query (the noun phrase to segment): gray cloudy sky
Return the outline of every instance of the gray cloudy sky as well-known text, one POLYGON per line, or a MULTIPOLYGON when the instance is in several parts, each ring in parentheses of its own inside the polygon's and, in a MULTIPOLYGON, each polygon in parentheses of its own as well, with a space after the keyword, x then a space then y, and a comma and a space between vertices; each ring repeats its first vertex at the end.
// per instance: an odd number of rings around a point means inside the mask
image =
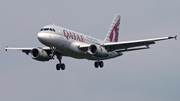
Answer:
POLYGON ((55 66, 58 61, 40 62, 33 60, 28 56, 19 51, 12 51, 4 52, 4 46, 11 46, 22 47, 43 46, 37 39, 37 34, 40 28, 45 25, 54 23, 58 25, 102 39, 105 37, 115 14, 121 14, 122 18, 120 28, 120 41, 126 41, 140 39, 168 36, 180 35, 180 0, 95 0, 42 0, 44 1, 31 0, 27 1, 23 0, 0 0, 0 23, 1 33, 0 48, 1 46, 0 55, 0 101, 80 101, 179 101, 180 97, 180 46, 179 48, 180 41, 171 40, 159 42, 156 45, 152 45, 150 50, 146 50, 124 53, 123 56, 111 60, 105 61, 105 67, 102 69, 95 69, 93 65, 95 62, 84 60, 79 60, 67 57, 63 57, 63 61, 67 67, 65 71, 56 71, 55 66))

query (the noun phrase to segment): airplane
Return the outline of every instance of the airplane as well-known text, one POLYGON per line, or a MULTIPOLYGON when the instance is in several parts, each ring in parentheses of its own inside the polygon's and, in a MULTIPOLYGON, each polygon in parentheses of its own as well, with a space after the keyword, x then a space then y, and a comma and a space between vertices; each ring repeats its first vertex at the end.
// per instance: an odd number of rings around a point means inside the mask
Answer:
POLYGON ((115 58, 123 55, 124 52, 126 52, 138 50, 149 49, 149 45, 155 44, 155 41, 159 41, 171 39, 177 39, 177 35, 173 37, 172 36, 166 37, 148 39, 129 41, 118 42, 119 36, 119 31, 121 16, 117 14, 116 14, 113 20, 109 30, 104 40, 102 40, 88 36, 84 34, 61 27, 53 24, 54 25, 47 25, 41 28, 38 34, 37 35, 38 40, 47 47, 39 47, 25 48, 5 47, 5 50, 20 50, 28 55, 30 55, 32 59, 34 59, 38 61, 46 61, 53 60, 55 55, 59 61, 58 65, 57 63, 56 65, 56 69, 59 70, 65 70, 65 64, 61 61, 63 56, 71 57, 77 59, 85 59, 95 61, 94 64, 95 68, 99 68, 98 67, 102 68, 104 65, 103 60, 105 60, 115 58))

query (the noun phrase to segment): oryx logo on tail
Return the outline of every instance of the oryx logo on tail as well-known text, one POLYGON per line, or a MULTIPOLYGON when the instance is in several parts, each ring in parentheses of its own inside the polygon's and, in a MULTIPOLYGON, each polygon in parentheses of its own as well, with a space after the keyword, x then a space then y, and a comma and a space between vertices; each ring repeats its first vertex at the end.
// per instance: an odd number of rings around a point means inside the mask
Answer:
POLYGON ((104 38, 104 43, 109 42, 118 42, 119 35, 119 31, 121 16, 119 15, 115 15, 114 19, 111 25, 107 35, 105 39, 104 38))
POLYGON ((109 38, 111 43, 112 42, 118 42, 119 31, 120 19, 119 19, 117 23, 115 25, 111 32, 109 38))

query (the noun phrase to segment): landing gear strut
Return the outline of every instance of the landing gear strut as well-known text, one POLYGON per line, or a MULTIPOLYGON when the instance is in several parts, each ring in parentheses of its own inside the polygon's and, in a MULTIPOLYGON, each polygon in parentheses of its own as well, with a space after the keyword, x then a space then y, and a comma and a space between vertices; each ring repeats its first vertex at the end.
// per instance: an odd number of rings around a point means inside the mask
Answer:
POLYGON ((65 64, 63 63, 61 63, 62 57, 62 55, 58 54, 56 55, 58 60, 59 60, 59 64, 56 65, 56 69, 58 70, 62 69, 60 70, 65 70, 65 64))
POLYGON ((94 63, 95 68, 98 68, 100 65, 101 69, 104 65, 103 61, 99 61, 99 60, 95 62, 94 63))
POLYGON ((52 55, 51 53, 50 55, 50 59, 54 59, 54 56, 56 52, 55 53, 56 48, 54 47, 50 47, 52 55))

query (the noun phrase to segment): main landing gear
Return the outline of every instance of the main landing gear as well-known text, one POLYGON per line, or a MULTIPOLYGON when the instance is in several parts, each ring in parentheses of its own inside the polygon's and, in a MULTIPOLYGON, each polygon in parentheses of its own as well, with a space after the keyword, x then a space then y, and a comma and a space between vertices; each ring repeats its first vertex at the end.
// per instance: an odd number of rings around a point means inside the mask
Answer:
POLYGON ((62 57, 62 55, 58 54, 56 55, 58 60, 59 60, 59 64, 56 65, 56 69, 58 70, 62 69, 60 70, 65 70, 65 64, 63 63, 61 63, 62 57))
POLYGON ((95 68, 98 68, 100 65, 101 69, 104 65, 103 61, 99 61, 99 60, 95 62, 94 63, 95 68))
POLYGON ((50 58, 53 59, 54 59, 54 55, 56 55, 58 60, 59 60, 59 64, 56 64, 56 69, 58 70, 62 69, 60 70, 65 70, 65 64, 63 63, 61 63, 62 57, 62 55, 54 50, 56 50, 56 47, 50 47, 51 49, 51 53, 53 54, 50 54, 50 58))
MULTIPOLYGON (((54 59, 55 54, 56 56, 59 61, 59 62, 60 63, 56 64, 56 68, 58 71, 61 70, 65 70, 65 64, 61 62, 62 58, 62 55, 54 50, 57 48, 53 47, 51 49, 52 54, 50 54, 50 58, 53 59, 54 59)), ((101 62, 98 58, 98 60, 94 62, 94 63, 95 68, 99 68, 97 67, 103 68, 104 64, 102 60, 101 62)))
MULTIPOLYGON (((59 72, 60 68, 61 70, 65 70, 65 64, 63 63, 61 63, 62 57, 62 55, 58 54, 56 55, 58 60, 59 60, 59 64, 56 64, 56 68, 59 72)), ((103 68, 104 64, 103 61, 99 61, 99 60, 95 62, 94 63, 95 68, 99 68, 97 67, 103 68)))

